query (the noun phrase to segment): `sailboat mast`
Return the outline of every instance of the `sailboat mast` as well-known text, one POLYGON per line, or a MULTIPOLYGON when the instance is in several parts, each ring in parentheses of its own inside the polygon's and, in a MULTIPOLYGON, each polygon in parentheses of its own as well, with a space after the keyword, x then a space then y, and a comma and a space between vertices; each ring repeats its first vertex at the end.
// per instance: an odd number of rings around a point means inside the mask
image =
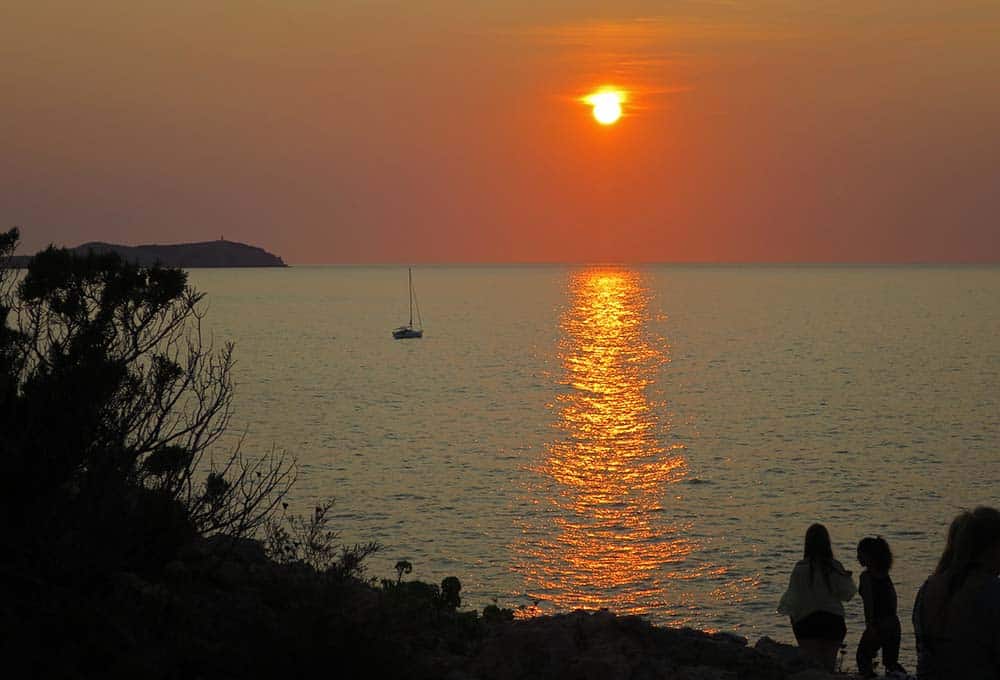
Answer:
POLYGON ((412 268, 408 268, 409 290, 409 307, 410 311, 409 320, 409 326, 412 327, 413 323, 413 304, 412 281, 412 268))

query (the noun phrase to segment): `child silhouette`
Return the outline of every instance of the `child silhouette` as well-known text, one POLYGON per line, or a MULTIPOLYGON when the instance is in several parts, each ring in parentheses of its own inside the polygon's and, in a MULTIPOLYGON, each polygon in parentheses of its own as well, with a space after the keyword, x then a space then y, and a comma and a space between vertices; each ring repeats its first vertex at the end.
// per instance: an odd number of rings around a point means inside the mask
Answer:
POLYGON ((900 624, 897 612, 897 598, 893 583, 889 575, 893 560, 892 553, 886 540, 881 537, 866 537, 859 542, 857 549, 858 562, 866 569, 860 574, 859 589, 864 605, 866 628, 859 642, 856 655, 858 670, 864 678, 875 678, 874 657, 881 647, 883 664, 887 672, 906 673, 898 661, 900 642, 900 624))

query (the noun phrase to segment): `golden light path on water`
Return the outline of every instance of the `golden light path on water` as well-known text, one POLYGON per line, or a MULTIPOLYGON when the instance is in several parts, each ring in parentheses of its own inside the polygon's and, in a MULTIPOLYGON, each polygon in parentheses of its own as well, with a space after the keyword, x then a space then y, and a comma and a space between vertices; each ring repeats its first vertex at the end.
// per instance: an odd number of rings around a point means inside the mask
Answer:
POLYGON ((528 594, 559 610, 608 608, 621 613, 643 613, 662 609, 666 605, 665 581, 697 577, 681 568, 687 555, 697 548, 683 522, 670 522, 663 504, 673 484, 683 479, 687 470, 683 444, 668 441, 669 429, 665 403, 656 399, 658 370, 669 360, 667 340, 648 336, 650 294, 637 272, 622 269, 597 269, 573 273, 567 286, 569 304, 560 322, 561 393, 553 407, 557 411, 556 433, 536 471, 539 477, 535 501, 552 504, 543 514, 552 522, 548 527, 526 527, 524 540, 516 549, 528 594))

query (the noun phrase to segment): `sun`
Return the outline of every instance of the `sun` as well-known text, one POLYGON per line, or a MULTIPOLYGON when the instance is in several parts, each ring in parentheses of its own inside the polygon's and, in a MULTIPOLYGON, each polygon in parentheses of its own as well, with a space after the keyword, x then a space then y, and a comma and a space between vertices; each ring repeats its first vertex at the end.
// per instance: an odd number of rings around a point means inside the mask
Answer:
POLYGON ((595 119, 602 125, 611 125, 618 121, 622 114, 622 105, 626 98, 624 92, 611 89, 604 89, 582 98, 585 102, 592 106, 592 112, 595 119))

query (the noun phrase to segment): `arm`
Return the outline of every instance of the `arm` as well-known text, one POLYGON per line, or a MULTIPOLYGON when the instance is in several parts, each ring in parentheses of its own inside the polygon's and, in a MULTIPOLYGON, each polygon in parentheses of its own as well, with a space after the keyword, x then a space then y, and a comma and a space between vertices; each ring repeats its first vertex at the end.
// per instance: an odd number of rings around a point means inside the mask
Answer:
POLYGON ((798 597, 797 590, 795 586, 795 572, 794 569, 790 578, 789 583, 779 602, 777 612, 790 616, 798 609, 798 597))
POLYGON ((859 591, 863 602, 866 627, 871 627, 874 623, 874 607, 872 585, 870 575, 865 571, 860 575, 859 582, 859 591))
POLYGON ((834 562, 833 578, 834 594, 840 601, 848 601, 857 593, 857 589, 855 585, 850 571, 845 571, 839 562, 834 562))

